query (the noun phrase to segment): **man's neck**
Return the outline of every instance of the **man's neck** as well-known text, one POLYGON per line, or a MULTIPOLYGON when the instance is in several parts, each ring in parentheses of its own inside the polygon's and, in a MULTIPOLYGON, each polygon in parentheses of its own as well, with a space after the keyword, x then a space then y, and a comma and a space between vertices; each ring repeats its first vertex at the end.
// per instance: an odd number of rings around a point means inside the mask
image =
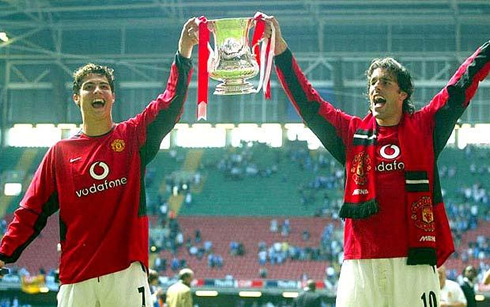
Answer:
POLYGON ((473 283, 469 278, 465 277, 462 279, 469 284, 471 286, 473 286, 473 283))
POLYGON ((390 127, 395 126, 399 124, 401 120, 401 115, 398 117, 392 118, 385 120, 376 119, 378 125, 381 126, 386 127, 390 127))
POLYGON ((90 136, 99 136, 103 135, 107 133, 111 130, 114 125, 114 124, 111 119, 110 121, 98 122, 84 122, 82 125, 82 130, 85 135, 90 136))

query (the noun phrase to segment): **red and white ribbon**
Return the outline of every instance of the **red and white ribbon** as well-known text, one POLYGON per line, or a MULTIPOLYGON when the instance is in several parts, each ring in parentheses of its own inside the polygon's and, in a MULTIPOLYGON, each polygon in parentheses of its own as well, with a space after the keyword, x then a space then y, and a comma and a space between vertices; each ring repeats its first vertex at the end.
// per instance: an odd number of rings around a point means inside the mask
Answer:
POLYGON ((198 91, 197 100, 197 118, 198 120, 202 119, 206 120, 207 116, 208 91, 209 73, 208 62, 210 58, 209 42, 210 36, 210 32, 208 28, 208 22, 206 17, 202 16, 198 18, 199 33, 198 46, 198 81, 197 85, 198 91))
POLYGON ((270 78, 272 67, 274 53, 275 41, 275 28, 271 23, 271 29, 272 31, 270 41, 267 37, 262 39, 265 28, 264 14, 257 12, 254 17, 255 21, 256 21, 255 30, 252 43, 254 53, 258 64, 260 69, 260 73, 259 84, 256 90, 257 94, 264 86, 264 94, 266 99, 271 99, 270 86, 270 78), (262 38, 261 48, 259 54, 259 49, 258 44, 262 38))

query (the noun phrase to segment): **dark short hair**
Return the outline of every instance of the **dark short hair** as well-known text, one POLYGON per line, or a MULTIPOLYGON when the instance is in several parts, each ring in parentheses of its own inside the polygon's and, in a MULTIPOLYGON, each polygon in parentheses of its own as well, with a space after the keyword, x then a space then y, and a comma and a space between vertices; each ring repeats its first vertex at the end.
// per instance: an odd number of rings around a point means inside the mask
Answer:
POLYGON ((472 272, 477 273, 477 271, 475 267, 471 265, 467 265, 466 268, 465 266, 462 272, 462 275, 465 276, 468 271, 474 271, 472 272))
POLYGON ((158 280, 159 278, 159 273, 156 271, 151 269, 149 270, 148 279, 150 283, 155 280, 158 280))
POLYGON ((307 286, 310 290, 311 291, 315 291, 316 289, 316 283, 315 281, 310 279, 310 280, 307 281, 307 286))
POLYGON ((74 79, 73 84, 73 93, 78 94, 81 88, 83 80, 87 75, 92 74, 100 75, 106 77, 113 93, 115 92, 114 87, 114 70, 106 66, 99 65, 91 63, 88 63, 74 71, 73 76, 74 79))
POLYGON ((367 90, 369 94, 370 80, 372 75, 375 69, 380 68, 387 70, 391 75, 395 77, 398 84, 401 90, 407 94, 407 96, 403 102, 403 111, 411 114, 415 111, 415 107, 411 101, 411 96, 414 91, 414 87, 411 76, 407 69, 397 61, 395 59, 388 57, 382 58, 373 59, 366 73, 367 79, 367 90))

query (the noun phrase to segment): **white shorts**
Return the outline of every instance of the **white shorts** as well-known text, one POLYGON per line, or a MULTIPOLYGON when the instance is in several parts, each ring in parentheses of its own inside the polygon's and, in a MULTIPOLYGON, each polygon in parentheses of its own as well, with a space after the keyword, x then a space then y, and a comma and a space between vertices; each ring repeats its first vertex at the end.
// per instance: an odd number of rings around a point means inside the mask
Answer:
POLYGON ((127 269, 76 283, 61 285, 57 297, 59 307, 140 307, 144 306, 149 307, 153 306, 146 272, 143 266, 138 262, 133 262, 127 269))
POLYGON ((374 259, 344 260, 342 265, 337 294, 336 307, 394 307, 435 307, 439 306, 440 290, 438 274, 435 266, 423 265, 406 265, 407 258, 386 258, 382 259, 374 259))

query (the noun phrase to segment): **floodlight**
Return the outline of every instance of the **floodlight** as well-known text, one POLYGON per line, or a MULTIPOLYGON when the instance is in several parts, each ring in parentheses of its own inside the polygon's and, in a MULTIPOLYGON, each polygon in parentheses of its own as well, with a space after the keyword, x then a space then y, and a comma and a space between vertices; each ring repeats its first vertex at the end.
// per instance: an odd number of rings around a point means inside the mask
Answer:
POLYGON ((0 40, 4 42, 8 42, 9 40, 9 39, 6 32, 0 32, 0 40))
POLYGON ((4 188, 4 194, 7 196, 17 196, 21 194, 22 190, 22 184, 20 183, 5 183, 4 188))

